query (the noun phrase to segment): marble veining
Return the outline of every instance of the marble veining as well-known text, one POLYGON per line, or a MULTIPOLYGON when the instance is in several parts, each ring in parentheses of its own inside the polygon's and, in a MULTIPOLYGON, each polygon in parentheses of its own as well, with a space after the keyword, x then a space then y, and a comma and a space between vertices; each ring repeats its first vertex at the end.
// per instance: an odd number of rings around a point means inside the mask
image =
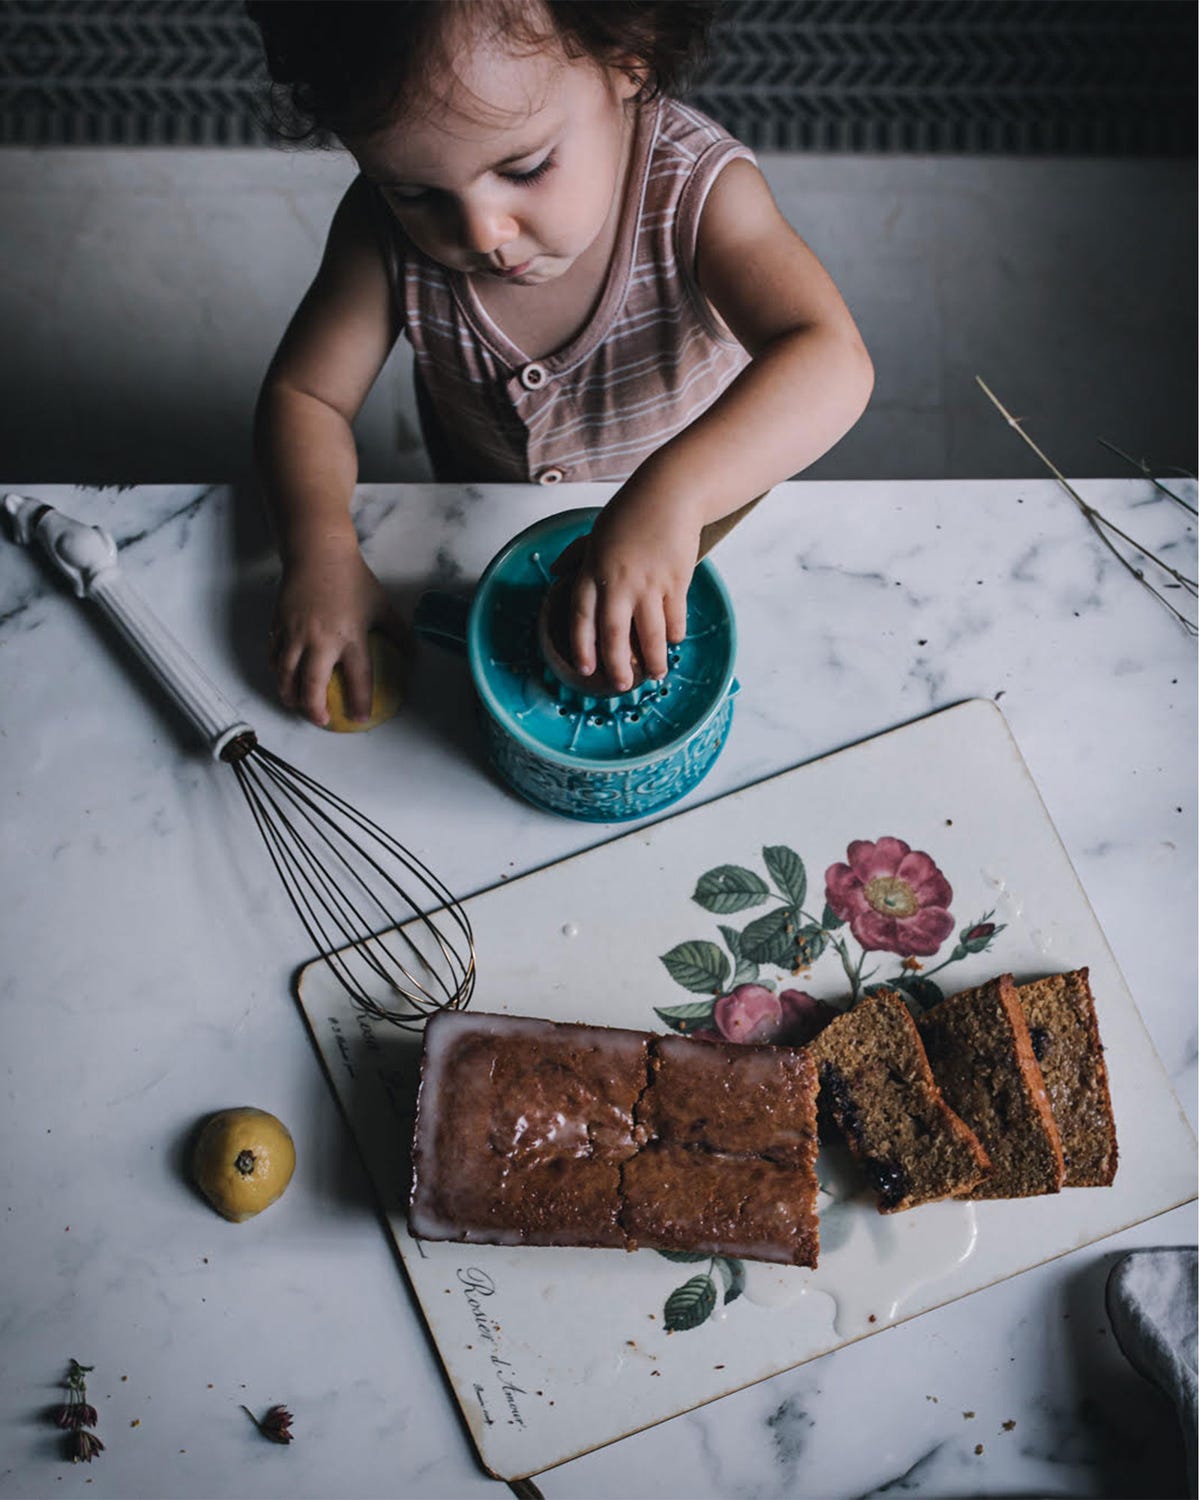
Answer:
MULTIPOLYGON (((228 773, 190 739, 101 622, 28 553, 0 539, 0 771, 4 792, 0 1087, 0 1498, 78 1488, 98 1496, 480 1496, 502 1492, 475 1464, 288 989, 292 972, 310 957, 228 773), (228 1226, 202 1205, 180 1172, 190 1128, 210 1110, 248 1101, 277 1112, 296 1134, 299 1169, 286 1197, 258 1221, 228 1226), (107 1450, 85 1474, 65 1463, 44 1412, 69 1356, 98 1366, 88 1385, 107 1450), (291 1449, 264 1444, 238 1406, 285 1402, 296 1416, 291 1449)), ((783 486, 713 553, 735 604, 741 689, 728 745, 686 807, 966 697, 998 698, 1186 1110, 1195 1123, 1196 645, 1106 551, 1052 481, 797 483, 783 486)), ((1170 1407, 1119 1355, 1102 1307, 1106 1271, 1125 1249, 1197 1241, 1189 1206, 538 1476, 546 1499, 801 1497, 1182 1493, 1183 1458, 1170 1407)), ((129 578, 271 747, 385 822, 464 897, 603 841, 620 831, 543 814, 505 792, 484 767, 464 663, 423 651, 405 712, 367 737, 323 735, 274 703, 262 659, 273 564, 246 551, 227 486, 22 487, 116 534, 129 578)), ((433 583, 468 588, 509 537, 551 511, 603 502, 605 487, 364 486, 355 515, 368 559, 404 604, 433 583)), ((1090 481, 1080 493, 1145 543, 1194 563, 1195 522, 1141 480, 1090 481)), ((1196 484, 1172 480, 1194 505, 1196 484)))

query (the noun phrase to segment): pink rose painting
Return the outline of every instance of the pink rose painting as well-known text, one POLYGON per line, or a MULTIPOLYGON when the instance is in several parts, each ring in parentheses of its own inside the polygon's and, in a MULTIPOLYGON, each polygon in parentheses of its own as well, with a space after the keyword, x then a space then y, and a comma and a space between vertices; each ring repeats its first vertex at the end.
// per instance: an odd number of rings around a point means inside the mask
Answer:
POLYGON ((921 961, 937 956, 955 929, 952 887, 933 855, 887 834, 874 840, 854 839, 848 844, 845 858, 826 867, 822 909, 809 910, 806 867, 798 852, 782 844, 761 849, 765 874, 741 864, 719 865, 698 879, 692 899, 705 910, 725 920, 716 925, 722 943, 699 937, 678 944, 660 958, 674 981, 700 998, 686 1004, 655 1007, 658 1017, 673 1030, 705 1040, 753 1044, 803 1045, 838 1013, 877 988, 902 991, 919 1011, 943 998, 931 976, 947 966, 987 949, 1004 928, 986 912, 963 927, 952 950, 932 968, 921 961), (829 972, 826 999, 793 987, 780 988, 770 970, 807 978, 822 959, 829 972), (895 955, 900 961, 896 973, 881 972, 880 955, 895 955), (727 919, 751 910, 756 913, 740 927, 727 919))
POLYGON ((712 1009, 713 1026, 695 1030, 691 1034, 699 1039, 749 1044, 804 1045, 839 1013, 834 1007, 799 990, 787 989, 777 993, 759 984, 742 984, 715 1000, 712 1009))
POLYGON ((955 925, 948 908, 954 896, 949 884, 928 853, 913 851, 904 840, 887 836, 873 843, 861 839, 849 843, 846 863, 835 863, 826 870, 826 902, 838 918, 849 923, 854 938, 864 950, 892 952, 903 957, 935 955, 955 925))

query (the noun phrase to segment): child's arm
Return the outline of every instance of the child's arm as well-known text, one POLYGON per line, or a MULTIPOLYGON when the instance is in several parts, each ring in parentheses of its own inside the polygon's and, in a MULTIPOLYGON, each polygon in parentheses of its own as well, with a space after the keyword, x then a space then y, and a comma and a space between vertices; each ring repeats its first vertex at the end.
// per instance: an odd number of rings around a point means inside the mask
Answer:
POLYGON ((813 463, 851 428, 865 409, 873 383, 872 365, 848 309, 826 271, 780 213, 759 170, 738 159, 723 170, 710 191, 700 222, 696 273, 703 292, 753 360, 704 414, 642 463, 601 514, 592 532, 573 594, 572 642, 578 667, 586 675, 601 660, 618 689, 631 686, 630 627, 635 625, 642 657, 651 676, 666 672, 666 642, 682 639, 686 629, 686 593, 695 565, 700 528, 813 463))
POLYGON ((378 627, 403 643, 404 627, 361 555, 349 510, 357 473, 357 454, 351 425, 397 336, 387 275, 372 228, 361 179, 349 188, 333 220, 321 266, 290 324, 264 380, 255 417, 255 445, 259 471, 276 530, 283 570, 271 636, 271 656, 282 700, 319 724, 327 722, 326 691, 333 666, 341 661, 350 715, 366 718, 371 702, 371 672, 367 646, 367 630, 378 627))

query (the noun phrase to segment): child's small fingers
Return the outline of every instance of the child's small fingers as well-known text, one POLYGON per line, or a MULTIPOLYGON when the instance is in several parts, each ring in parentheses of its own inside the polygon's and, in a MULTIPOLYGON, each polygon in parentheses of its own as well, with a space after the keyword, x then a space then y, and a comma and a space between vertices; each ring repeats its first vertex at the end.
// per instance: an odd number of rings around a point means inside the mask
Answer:
POLYGON ((294 692, 296 709, 316 725, 322 727, 329 721, 327 698, 329 681, 335 661, 333 653, 325 649, 312 648, 303 655, 296 674, 294 692))
POLYGON ((288 708, 296 709, 297 672, 303 649, 296 643, 280 641, 274 642, 271 663, 276 679, 280 700, 288 708))
POLYGON ((634 619, 642 666, 649 677, 660 678, 667 673, 667 638, 666 620, 663 607, 657 600, 650 599, 640 602, 635 610, 634 619))
POLYGON ((633 617, 630 605, 614 599, 605 599, 602 603, 597 624, 597 634, 599 653, 606 673, 617 692, 628 691, 633 685, 632 656, 630 635, 633 617))
POLYGON ((586 576, 577 580, 572 593, 570 623, 570 641, 572 657, 577 670, 584 675, 589 675, 596 670, 596 623, 597 589, 594 581, 586 576))
POLYGON ((669 593, 664 601, 665 624, 667 641, 671 644, 680 644, 687 636, 687 591, 684 589, 680 591, 669 593))
POLYGON ((346 710, 351 719, 365 722, 370 716, 373 692, 373 676, 369 653, 364 643, 352 643, 346 647, 340 661, 344 682, 346 710))

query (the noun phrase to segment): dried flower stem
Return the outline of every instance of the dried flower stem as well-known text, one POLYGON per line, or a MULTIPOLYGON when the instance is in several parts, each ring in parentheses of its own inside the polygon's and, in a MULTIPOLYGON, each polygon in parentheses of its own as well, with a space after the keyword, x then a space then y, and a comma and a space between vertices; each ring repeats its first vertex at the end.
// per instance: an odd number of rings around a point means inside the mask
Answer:
POLYGON ((68 1402, 56 1408, 52 1415, 57 1425, 69 1434, 69 1452, 73 1462, 89 1462, 104 1450, 104 1444, 90 1429, 96 1425, 98 1418, 95 1408, 87 1402, 85 1377, 94 1367, 84 1366, 72 1357, 65 1382, 69 1393, 68 1402))
POLYGON ((1012 415, 978 374, 976 382, 1007 421, 1046 466, 1075 503, 1098 538, 1124 568, 1146 588, 1170 612, 1189 634, 1198 635, 1197 625, 1176 607, 1145 575, 1142 569, 1130 562, 1118 549, 1107 532, 1111 532, 1160 569, 1195 597, 1197 589, 1196 581, 1185 576, 1153 552, 1143 546, 1100 513, 1080 496, 1053 462, 1024 430, 1020 420, 1012 415))
MULTIPOLYGON (((1146 478, 1159 492, 1173 501, 1193 516, 1197 516, 1198 510, 1181 497, 1170 490, 1155 476, 1148 463, 1143 459, 1136 459, 1105 439, 1100 437, 1098 440, 1102 446, 1127 462, 1146 478)), ((1176 470, 1172 472, 1183 473, 1183 477, 1194 478, 1195 476, 1176 470)))

